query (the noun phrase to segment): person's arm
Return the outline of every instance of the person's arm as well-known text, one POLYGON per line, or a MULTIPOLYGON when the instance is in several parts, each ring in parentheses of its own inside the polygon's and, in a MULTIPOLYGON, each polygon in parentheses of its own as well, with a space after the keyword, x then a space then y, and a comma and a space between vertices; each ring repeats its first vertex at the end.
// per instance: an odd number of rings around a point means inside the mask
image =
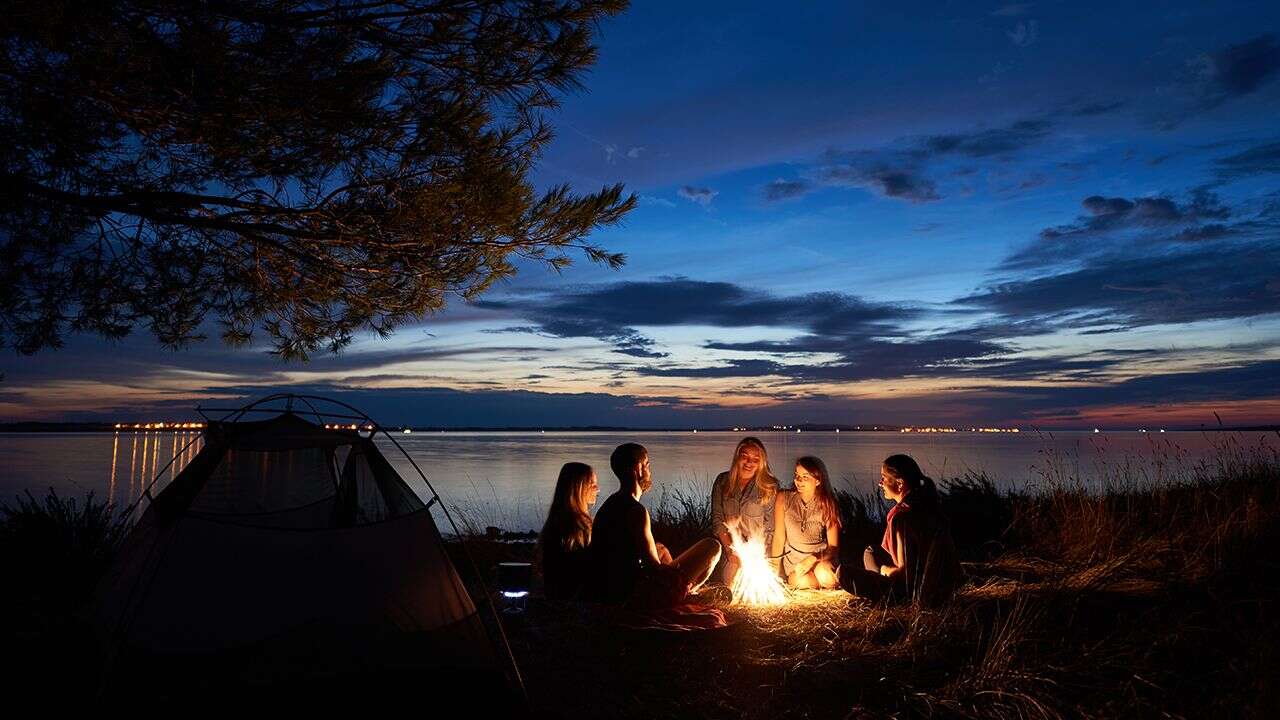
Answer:
POLYGON ((641 553, 653 564, 658 565, 663 564, 659 555, 655 541, 652 535, 650 517, 646 509, 640 507, 636 514, 639 518, 639 524, 642 529, 641 536, 641 553))
POLYGON ((724 485, 727 481, 727 473, 721 473, 713 484, 711 499, 712 521, 713 532, 726 551, 732 552, 732 540, 725 524, 725 516, 723 500, 723 491, 724 485))
POLYGON ((895 565, 891 558, 890 563, 881 567, 881 574, 886 577, 892 578, 903 570, 908 560, 906 553, 907 551, 906 546, 905 535, 900 528, 895 528, 892 540, 895 545, 896 552, 893 554, 902 561, 903 565, 895 565))
POLYGON ((838 541, 839 543, 838 529, 834 523, 827 526, 826 531, 827 546, 822 555, 821 560, 830 562, 834 565, 835 561, 839 555, 838 541))
POLYGON ((770 551, 770 563, 776 569, 780 566, 782 553, 786 545, 786 537, 785 516, 786 502, 784 492, 778 492, 775 497, 773 516, 774 520, 774 531, 772 545, 770 551))

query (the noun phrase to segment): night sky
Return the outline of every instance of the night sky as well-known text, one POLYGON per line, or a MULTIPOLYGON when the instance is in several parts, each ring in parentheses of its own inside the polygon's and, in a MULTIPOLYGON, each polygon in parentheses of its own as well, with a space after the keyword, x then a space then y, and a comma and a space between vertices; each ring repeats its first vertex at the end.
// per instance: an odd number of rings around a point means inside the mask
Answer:
POLYGON ((583 191, 622 181, 641 201, 622 225, 596 234, 592 240, 629 258, 620 272, 582 260, 561 275, 530 265, 513 281, 386 340, 364 337, 339 356, 286 365, 260 347, 232 350, 210 340, 178 353, 160 348, 143 327, 121 343, 74 335, 61 350, 0 359, 0 420, 188 418, 191 408, 289 387, 340 395, 389 423, 496 426, 582 425, 697 426, 793 422, 994 424, 1047 427, 1194 426, 1280 422, 1280 3, 938 3, 804 3, 798 10, 778 4, 639 2, 600 28, 600 62, 549 119, 557 134, 535 176, 541 187, 566 182, 583 191))

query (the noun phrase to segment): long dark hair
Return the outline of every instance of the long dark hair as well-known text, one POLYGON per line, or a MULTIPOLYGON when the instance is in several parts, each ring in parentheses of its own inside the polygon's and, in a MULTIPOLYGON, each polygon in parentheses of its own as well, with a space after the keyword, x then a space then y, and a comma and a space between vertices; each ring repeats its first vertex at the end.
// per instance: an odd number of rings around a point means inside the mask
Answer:
POLYGON ((884 460, 883 465, 890 475, 903 482, 915 503, 937 503, 938 497, 936 485, 933 480, 924 474, 915 460, 907 454, 894 454, 884 460))
POLYGON ((841 521, 838 503, 831 485, 829 473, 825 464, 821 459, 815 456, 801 456, 796 461, 796 465, 804 469, 820 480, 815 490, 815 496, 821 508, 824 526, 830 527, 841 528, 841 521))
POLYGON ((592 520, 585 500, 594 470, 591 466, 576 461, 563 464, 559 474, 547 518, 539 538, 540 543, 544 548, 551 543, 558 544, 562 550, 569 551, 585 547, 591 542, 592 520))

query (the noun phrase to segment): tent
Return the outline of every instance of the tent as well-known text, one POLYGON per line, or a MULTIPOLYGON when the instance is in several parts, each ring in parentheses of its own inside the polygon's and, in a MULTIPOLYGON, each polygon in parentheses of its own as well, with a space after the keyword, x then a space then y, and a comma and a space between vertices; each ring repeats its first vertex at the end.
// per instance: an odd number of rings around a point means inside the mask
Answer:
POLYGON ((176 700, 216 693, 292 693, 299 685, 337 695, 399 676, 415 677, 414 689, 483 687, 486 702, 518 706, 522 697, 519 676, 491 602, 475 603, 447 551, 432 514, 438 495, 423 503, 373 442, 375 423, 352 409, 335 417, 358 422, 338 425, 305 396, 273 396, 209 424, 200 453, 148 504, 98 590, 94 622, 105 653, 104 696, 117 695, 139 677, 176 700), (245 420, 250 412, 275 413, 265 420, 245 420))

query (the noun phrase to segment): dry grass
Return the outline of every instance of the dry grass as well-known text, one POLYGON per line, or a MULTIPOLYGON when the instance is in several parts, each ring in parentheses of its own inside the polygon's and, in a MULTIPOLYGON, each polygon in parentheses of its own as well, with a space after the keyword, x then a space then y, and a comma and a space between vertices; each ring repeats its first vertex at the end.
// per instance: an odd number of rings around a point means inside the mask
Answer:
MULTIPOLYGON (((706 632, 670 633, 621 629, 610 614, 534 601, 525 615, 508 619, 506 630, 525 676, 534 716, 574 718, 857 718, 1278 717, 1280 560, 1280 455, 1273 444, 1246 448, 1227 443, 1208 462, 1179 467, 1176 457, 1155 467, 1128 464, 1108 472, 1109 486, 1100 490, 1081 484, 1068 463, 1051 464, 1035 493, 1001 493, 983 476, 970 476, 940 484, 970 581, 949 604, 936 610, 868 603, 839 591, 802 591, 780 608, 723 607, 731 627, 706 632)), ((75 552, 93 562, 65 572, 48 556, 10 565, 6 604, 14 656, 50 658, 47 694, 74 692, 77 679, 64 661, 76 656, 75 633, 53 631, 61 621, 39 599, 57 597, 62 608, 77 608, 96 568, 116 541, 99 508, 29 502, 8 511, 0 534, 6 558, 18 558, 48 537, 75 538, 75 552), (38 607, 44 631, 28 631, 38 607), (88 528, 98 534, 68 533, 58 528, 88 528), (19 577, 22 567, 44 575, 19 577)), ((677 552, 709 531, 709 507, 700 493, 670 494, 654 514, 655 535, 677 552)), ((884 508, 878 499, 841 494, 845 525, 841 545, 852 554, 879 537, 884 508)), ((470 547, 482 566, 531 556, 531 544, 473 540, 470 547)))
MULTIPOLYGON (((801 591, 785 606, 769 608, 724 607, 732 627, 703 633, 674 634, 619 630, 580 610, 536 605, 510 629, 515 652, 525 667, 536 714, 551 717, 685 717, 730 718, 851 717, 1061 718, 1074 717, 1274 717, 1277 705, 1280 576, 1273 547, 1280 547, 1280 457, 1266 445, 1258 448, 1222 447, 1217 457, 1194 468, 1159 468, 1162 485, 1114 480, 1103 492, 1070 481, 1036 494, 999 494, 985 478, 969 477, 942 485, 971 580, 947 606, 934 610, 871 604, 838 591, 801 591)), ((872 500, 845 496, 846 530, 854 537, 878 533, 878 509, 872 500)), ((699 526, 695 504, 654 513, 658 533, 672 516, 680 529, 699 526)))

